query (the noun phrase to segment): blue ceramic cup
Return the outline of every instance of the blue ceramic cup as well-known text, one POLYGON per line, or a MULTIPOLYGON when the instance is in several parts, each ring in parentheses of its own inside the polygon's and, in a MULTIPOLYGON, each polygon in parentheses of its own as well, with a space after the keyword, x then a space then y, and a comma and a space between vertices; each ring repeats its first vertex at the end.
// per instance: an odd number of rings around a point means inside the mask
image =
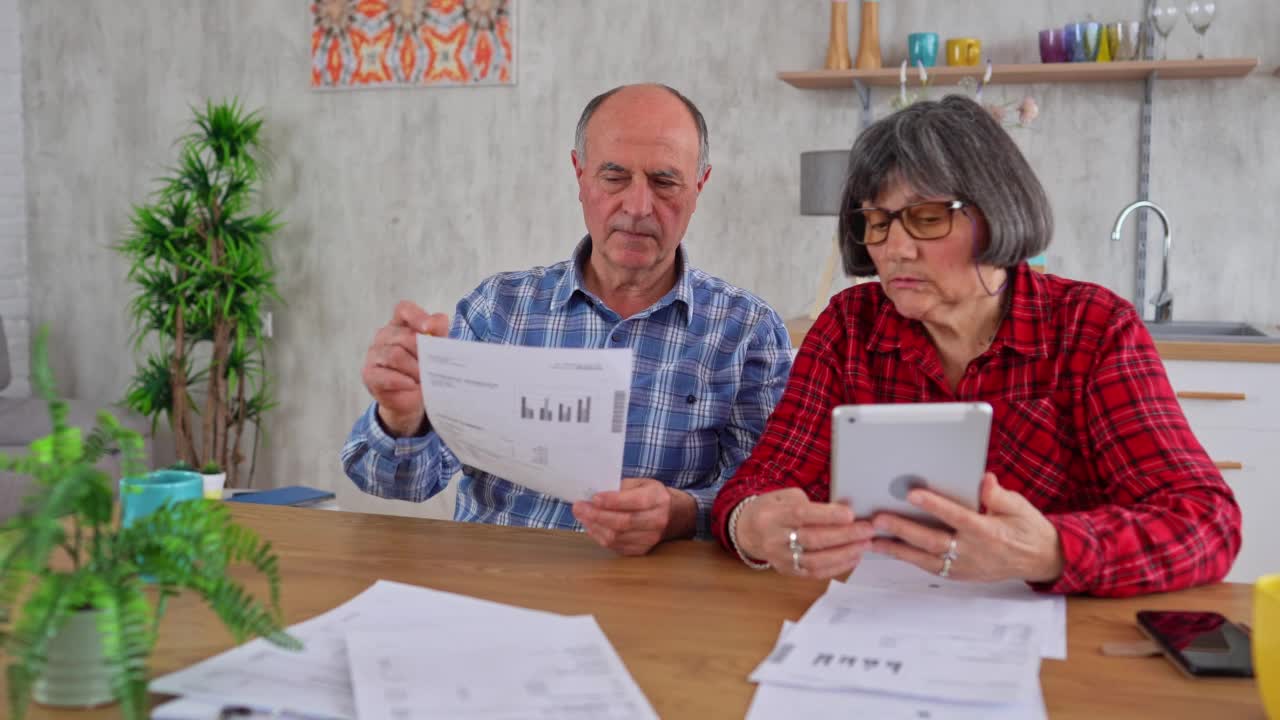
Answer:
POLYGON ((123 478, 119 481, 119 492, 122 509, 121 520, 124 527, 128 527, 138 520, 149 515, 166 504, 199 499, 203 498, 203 480, 201 475, 194 472, 178 470, 158 470, 141 477, 123 478))
POLYGON ((1084 62, 1088 60, 1085 53, 1085 25, 1081 23, 1069 23, 1064 28, 1064 34, 1065 54, 1068 62, 1084 62))
POLYGON ((911 33, 908 37, 909 65, 914 68, 921 64, 928 68, 936 65, 939 43, 938 33, 926 32, 924 33, 911 33))

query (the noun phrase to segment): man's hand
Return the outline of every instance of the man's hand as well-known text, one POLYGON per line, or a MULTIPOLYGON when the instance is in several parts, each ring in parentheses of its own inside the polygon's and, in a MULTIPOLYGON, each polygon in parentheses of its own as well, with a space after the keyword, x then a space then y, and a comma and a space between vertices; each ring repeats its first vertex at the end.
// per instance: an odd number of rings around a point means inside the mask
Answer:
POLYGON ((763 494, 743 508, 738 519, 736 534, 739 549, 748 556, 768 563, 780 574, 824 579, 842 576, 855 569, 867 549, 874 532, 868 522, 855 520, 853 509, 847 505, 813 502, 801 488, 789 488, 763 494), (790 537, 793 530, 801 547, 798 570, 790 543, 790 537))
POLYGON ((430 314, 412 302, 402 301, 397 304, 391 321, 377 332, 367 352, 361 379, 378 405, 378 416, 384 427, 395 437, 405 437, 415 434, 422 425, 426 413, 419 383, 419 369, 416 335, 420 333, 447 338, 450 322, 448 316, 440 313, 430 314))
POLYGON ((955 539, 955 558, 948 568, 948 577, 965 580, 989 582, 1013 579, 1035 582, 1052 582, 1061 576, 1064 560, 1056 527, 1021 494, 1002 488, 993 473, 987 473, 982 480, 981 499, 988 512, 980 514, 930 491, 917 489, 908 494, 908 500, 915 506, 936 517, 955 530, 929 527, 897 515, 882 513, 873 518, 874 527, 899 539, 876 538, 872 550, 913 564, 930 573, 940 573, 944 563, 942 557, 955 539))
POLYGON ((602 546, 624 555, 644 555, 664 539, 693 536, 696 526, 696 504, 691 496, 684 492, 667 487, 657 480, 649 478, 626 478, 622 482, 620 490, 597 493, 591 500, 573 503, 573 514, 584 526, 586 534, 602 546))

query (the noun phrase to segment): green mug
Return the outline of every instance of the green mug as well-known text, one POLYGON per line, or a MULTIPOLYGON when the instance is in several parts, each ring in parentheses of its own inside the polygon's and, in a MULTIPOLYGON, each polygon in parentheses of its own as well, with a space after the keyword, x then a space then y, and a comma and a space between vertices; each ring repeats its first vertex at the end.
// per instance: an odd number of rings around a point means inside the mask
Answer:
POLYGON ((200 500, 203 496, 203 477, 198 473, 180 470, 158 470, 141 477, 126 477, 119 480, 119 491, 121 507, 121 522, 124 527, 130 527, 134 522, 151 514, 164 505, 191 500, 200 500))

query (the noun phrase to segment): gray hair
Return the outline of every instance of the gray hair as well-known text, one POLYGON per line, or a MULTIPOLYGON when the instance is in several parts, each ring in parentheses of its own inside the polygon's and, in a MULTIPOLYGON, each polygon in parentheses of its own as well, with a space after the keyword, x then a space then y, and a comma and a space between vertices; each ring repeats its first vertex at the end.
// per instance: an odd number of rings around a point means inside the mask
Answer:
POLYGON ((1044 188, 1009 134, 981 105, 963 96, 951 95, 940 101, 918 102, 872 124, 859 136, 852 147, 839 224, 839 235, 845 270, 849 275, 864 276, 877 273, 866 247, 854 241, 865 231, 860 216, 851 211, 877 199, 894 182, 901 182, 920 194, 935 197, 954 196, 979 208, 990 230, 986 245, 976 257, 979 263, 1008 268, 1044 251, 1052 240, 1053 214, 1044 188))
MULTIPOLYGON (((654 86, 663 88, 682 102, 691 115, 697 130, 699 151, 698 158, 697 177, 701 178, 709 165, 709 150, 708 129, 704 116, 691 100, 673 88, 664 84, 655 83, 654 86)), ((623 85, 614 88, 592 98, 583 110, 575 130, 575 151, 580 163, 586 161, 586 130, 591 117, 607 99, 621 90, 631 86, 623 85)))

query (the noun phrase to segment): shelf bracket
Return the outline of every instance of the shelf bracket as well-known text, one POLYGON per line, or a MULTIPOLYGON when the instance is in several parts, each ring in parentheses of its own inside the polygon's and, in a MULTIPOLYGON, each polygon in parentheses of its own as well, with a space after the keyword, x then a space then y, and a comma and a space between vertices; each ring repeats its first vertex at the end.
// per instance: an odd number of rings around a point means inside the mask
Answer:
POLYGON ((860 117, 861 125, 860 129, 864 130, 872 123, 871 102, 871 91, 870 86, 865 84, 857 79, 853 79, 854 87, 860 106, 861 113, 860 117))

